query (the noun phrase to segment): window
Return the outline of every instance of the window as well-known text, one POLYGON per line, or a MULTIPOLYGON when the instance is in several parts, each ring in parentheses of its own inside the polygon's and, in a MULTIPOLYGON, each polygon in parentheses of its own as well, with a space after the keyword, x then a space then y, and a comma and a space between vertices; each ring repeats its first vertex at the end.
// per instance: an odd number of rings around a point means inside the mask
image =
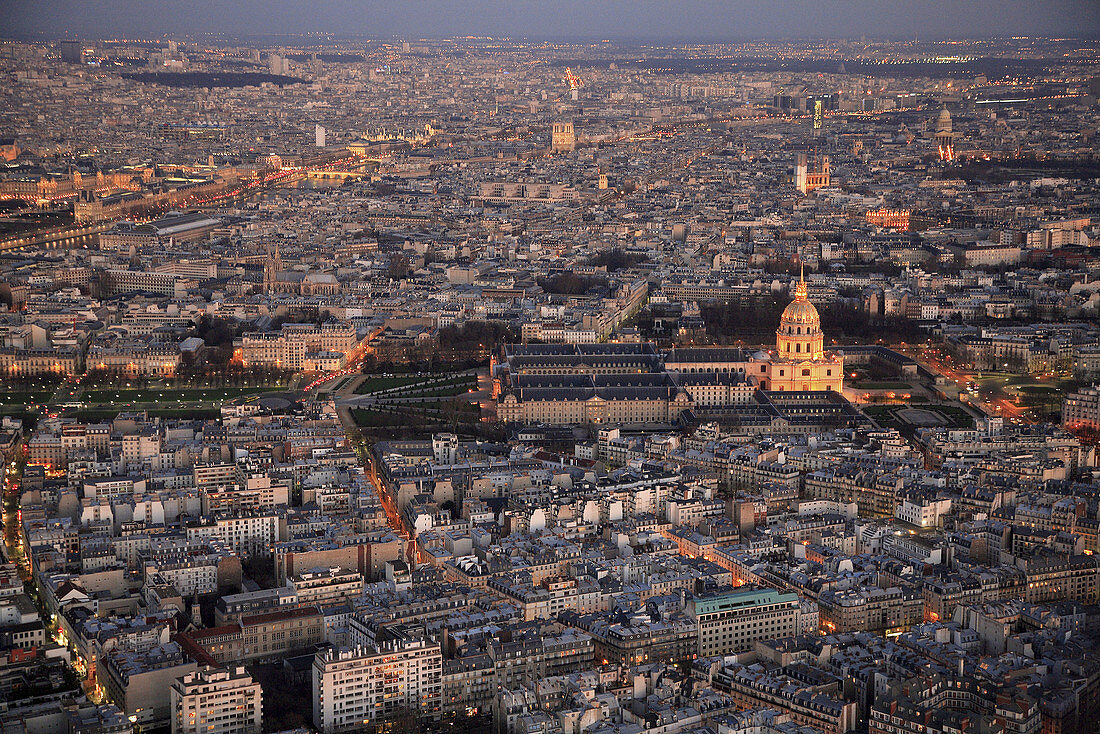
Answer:
POLYGON ((810 376, 810 370, 808 369, 803 369, 802 372, 802 376, 806 377, 810 376))

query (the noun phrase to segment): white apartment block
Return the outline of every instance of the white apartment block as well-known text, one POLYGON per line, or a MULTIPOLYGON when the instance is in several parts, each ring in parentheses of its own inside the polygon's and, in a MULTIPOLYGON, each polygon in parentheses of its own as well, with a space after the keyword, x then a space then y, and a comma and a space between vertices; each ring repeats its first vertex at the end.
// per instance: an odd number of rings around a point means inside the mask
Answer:
POLYGON ((442 660, 439 644, 425 640, 394 640, 383 642, 378 648, 362 647, 324 650, 318 653, 313 663, 313 725, 323 734, 361 730, 372 721, 389 716, 403 710, 410 710, 425 718, 438 718, 441 710, 442 660))
POLYGON ((218 517, 211 522, 185 528, 189 541, 202 538, 218 538, 244 559, 251 556, 269 554, 274 543, 283 539, 280 535, 282 523, 286 521, 277 514, 225 516, 218 517))
POLYGON ((950 498, 929 500, 914 500, 906 499, 895 508, 895 516, 902 521, 921 528, 936 527, 940 524, 940 519, 950 511, 952 503, 950 498))
POLYGON ((1062 425, 1069 430, 1076 430, 1085 429, 1095 431, 1100 429, 1100 389, 1094 386, 1066 394, 1063 404, 1062 419, 1062 425))
POLYGON ((175 680, 169 688, 172 714, 172 734, 257 734, 261 731, 262 711, 261 688, 242 666, 223 669, 207 666, 175 680))

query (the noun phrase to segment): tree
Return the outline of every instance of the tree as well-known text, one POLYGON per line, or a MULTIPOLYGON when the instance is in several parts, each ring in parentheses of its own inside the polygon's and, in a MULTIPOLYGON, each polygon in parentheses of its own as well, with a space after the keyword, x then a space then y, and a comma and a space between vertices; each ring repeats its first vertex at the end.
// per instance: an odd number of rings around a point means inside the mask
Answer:
POLYGON ((557 274, 549 278, 538 279, 537 283, 546 293, 565 295, 582 295, 594 287, 604 287, 608 284, 605 278, 581 276, 572 272, 557 274))
POLYGON ((95 280, 92 289, 93 296, 99 299, 104 299, 114 294, 117 285, 115 277, 109 271, 101 271, 95 280))
POLYGON ((388 277, 393 280, 401 280, 407 278, 410 272, 410 262, 408 257, 402 252, 396 252, 391 254, 387 270, 388 277))
POLYGON ((609 273, 622 269, 627 268, 639 263, 648 261, 649 259, 647 255, 643 253, 629 253, 621 248, 616 247, 599 253, 589 261, 591 265, 605 267, 609 273))
POLYGON ((208 347, 218 347, 226 345, 231 345, 236 333, 236 328, 224 319, 203 314, 192 331, 191 336, 202 338, 208 347))
POLYGON ((474 354, 479 356, 484 352, 493 351, 500 342, 516 340, 517 334, 513 328, 504 323, 476 320, 465 322, 462 326, 451 325, 438 330, 438 341, 440 350, 447 350, 455 353, 474 354))

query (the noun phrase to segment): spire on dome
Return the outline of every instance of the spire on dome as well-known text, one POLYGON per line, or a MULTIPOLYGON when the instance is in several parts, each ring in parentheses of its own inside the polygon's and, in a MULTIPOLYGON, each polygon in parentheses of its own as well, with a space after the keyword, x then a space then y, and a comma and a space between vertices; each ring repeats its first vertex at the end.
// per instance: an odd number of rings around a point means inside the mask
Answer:
POLYGON ((808 291, 806 283, 804 279, 804 261, 800 265, 800 277, 796 286, 795 297, 795 302, 804 302, 808 301, 808 291))

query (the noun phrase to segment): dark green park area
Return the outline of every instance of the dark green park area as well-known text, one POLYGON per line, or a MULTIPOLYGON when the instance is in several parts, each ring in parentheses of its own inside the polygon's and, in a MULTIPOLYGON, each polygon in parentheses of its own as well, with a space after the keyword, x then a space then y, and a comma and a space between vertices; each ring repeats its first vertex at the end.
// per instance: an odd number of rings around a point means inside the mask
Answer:
MULTIPOLYGON (((197 419, 206 420, 217 419, 220 415, 220 411, 216 409, 190 408, 149 408, 141 409, 151 417, 159 417, 173 419, 197 419)), ((130 411, 123 409, 105 409, 86 409, 67 411, 65 415, 78 421, 94 422, 112 420, 121 413, 130 411)))
POLYGON ((355 391, 358 394, 369 394, 384 390, 391 389, 408 385, 413 385, 425 381, 426 378, 413 375, 388 376, 382 375, 372 375, 366 377, 357 387, 355 391))
POLYGON ((278 390, 278 388, 264 387, 221 387, 205 389, 147 389, 91 390, 83 392, 78 399, 82 402, 92 404, 121 402, 128 403, 214 402, 218 402, 243 396, 259 394, 278 390))
POLYGON ((473 375, 456 375, 443 380, 440 375, 409 376, 389 375, 367 377, 356 389, 356 394, 371 394, 389 390, 393 391, 387 397, 443 397, 463 394, 477 385, 477 378, 473 375))
POLYGON ((0 392, 0 405, 35 405, 47 402, 51 397, 53 393, 46 391, 35 391, 31 392, 0 392))
MULTIPOLYGON (((908 430, 913 428, 899 413, 911 407, 918 407, 904 404, 893 404, 889 405, 873 405, 861 406, 861 410, 876 421, 882 428, 891 428, 901 430, 908 430)), ((970 414, 964 409, 956 406, 944 405, 920 405, 919 409, 940 415, 946 420, 948 428, 963 429, 969 429, 974 427, 974 421, 970 414)))

